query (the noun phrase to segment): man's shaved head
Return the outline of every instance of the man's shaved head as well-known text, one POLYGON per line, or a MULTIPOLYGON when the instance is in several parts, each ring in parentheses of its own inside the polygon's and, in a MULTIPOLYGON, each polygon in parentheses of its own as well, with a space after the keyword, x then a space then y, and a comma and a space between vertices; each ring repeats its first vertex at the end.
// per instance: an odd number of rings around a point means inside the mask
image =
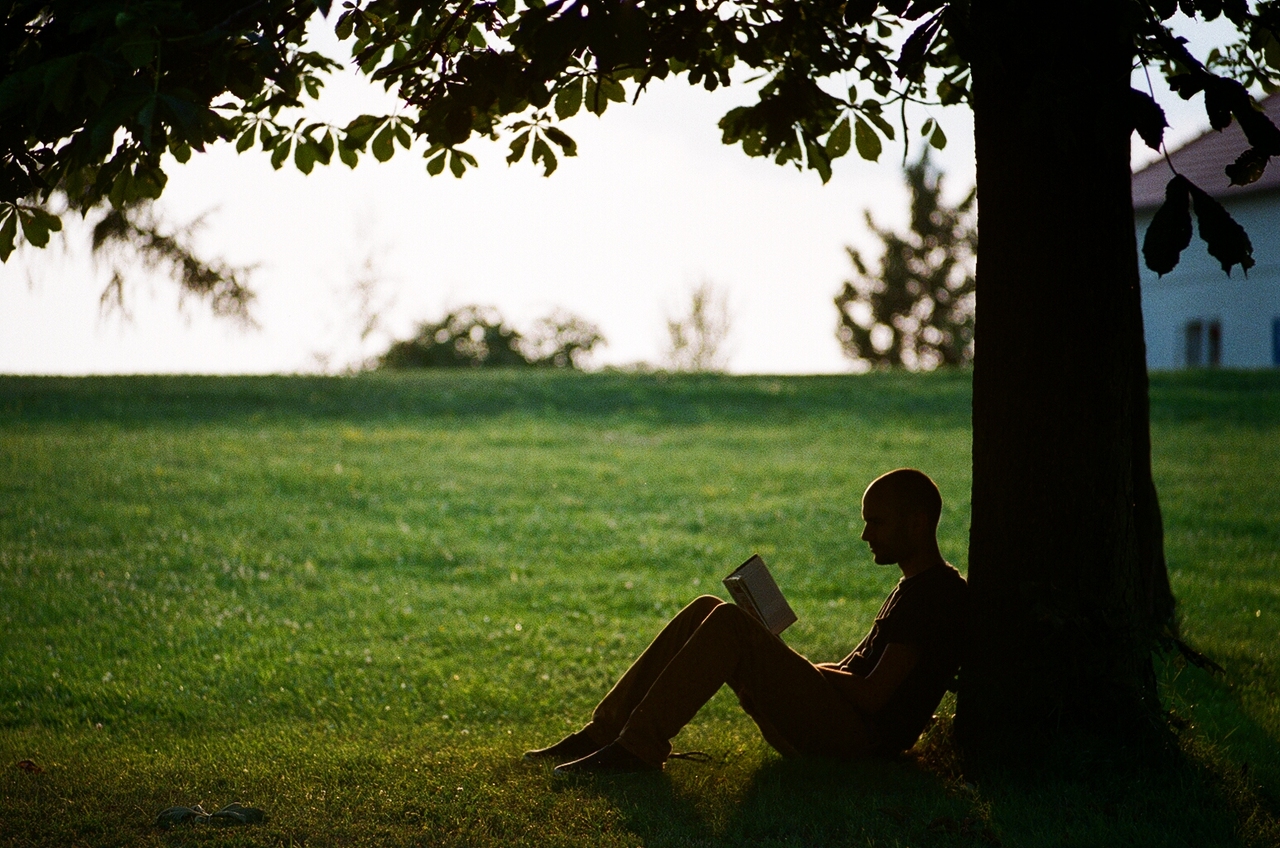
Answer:
POLYGON ((931 529, 936 530, 942 507, 941 495, 935 483, 924 473, 915 469, 901 468, 884 474, 872 481, 864 494, 864 501, 868 498, 886 498, 897 510, 923 516, 931 529))

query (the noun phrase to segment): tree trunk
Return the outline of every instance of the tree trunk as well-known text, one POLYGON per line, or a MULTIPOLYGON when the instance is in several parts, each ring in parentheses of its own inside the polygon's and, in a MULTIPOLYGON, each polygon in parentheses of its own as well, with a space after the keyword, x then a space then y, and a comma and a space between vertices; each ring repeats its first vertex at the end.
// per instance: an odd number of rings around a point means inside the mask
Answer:
POLYGON ((973 0, 971 37, 979 223, 977 350, 973 407, 973 488, 969 570, 975 635, 962 674, 957 727, 964 741, 1025 743, 1030 732, 1067 731, 1122 738, 1154 716, 1158 707, 1150 656, 1159 579, 1152 558, 1158 555, 1159 517, 1150 471, 1145 368, 1130 180, 1129 76, 1133 49, 1120 0, 1081 0, 1070 7, 1010 0, 973 0))

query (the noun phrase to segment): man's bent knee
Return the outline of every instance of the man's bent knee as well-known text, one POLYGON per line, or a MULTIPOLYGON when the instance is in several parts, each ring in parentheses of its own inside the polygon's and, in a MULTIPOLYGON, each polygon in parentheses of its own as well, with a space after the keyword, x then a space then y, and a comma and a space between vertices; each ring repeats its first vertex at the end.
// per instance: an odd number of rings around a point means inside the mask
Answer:
POLYGON ((703 627, 710 626, 714 628, 733 629, 739 629, 745 626, 762 626, 753 615, 737 605, 722 602, 711 610, 704 621, 703 627))
POLYGON ((701 619, 705 619, 715 608, 725 605, 723 601, 717 597, 709 595, 701 595, 693 600, 681 611, 680 615, 688 614, 696 615, 701 619))

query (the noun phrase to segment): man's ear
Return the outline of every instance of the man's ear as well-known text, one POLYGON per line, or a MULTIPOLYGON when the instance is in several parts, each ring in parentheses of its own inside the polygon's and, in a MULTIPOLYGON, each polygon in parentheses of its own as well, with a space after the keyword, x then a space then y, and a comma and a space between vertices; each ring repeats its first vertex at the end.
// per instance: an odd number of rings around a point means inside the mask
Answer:
POLYGON ((932 527, 928 516, 922 511, 912 511, 909 516, 909 526, 911 527, 913 534, 926 538, 933 538, 935 534, 932 527))

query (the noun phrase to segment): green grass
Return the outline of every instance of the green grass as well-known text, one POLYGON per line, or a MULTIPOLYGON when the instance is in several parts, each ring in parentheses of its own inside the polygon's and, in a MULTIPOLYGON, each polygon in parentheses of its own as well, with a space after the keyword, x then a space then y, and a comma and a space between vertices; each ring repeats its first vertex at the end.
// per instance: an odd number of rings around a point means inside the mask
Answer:
POLYGON ((676 746, 710 751, 714 765, 673 762, 664 775, 566 784, 518 755, 575 728, 626 663, 679 607, 756 549, 770 562, 801 618, 786 639, 815 660, 841 657, 867 627, 897 572, 872 565, 859 538, 858 499, 868 480, 893 466, 918 465, 937 479, 947 503, 940 535, 945 554, 964 571, 969 503, 969 385, 966 375, 769 378, 474 373, 322 378, 0 378, 0 843, 19 845, 715 845, 1272 845, 1280 836, 1280 491, 1280 374, 1164 374, 1153 385, 1153 427, 1170 565, 1189 640, 1229 668, 1224 680, 1169 660, 1160 665, 1166 701, 1184 724, 1185 760, 1179 768, 1078 779, 1079 762, 1048 768, 1038 782, 966 784, 949 762, 944 732, 923 743, 919 760, 851 765, 780 761, 723 691, 678 738, 676 746), (229 831, 190 827, 165 833, 151 827, 156 811, 173 804, 222 805, 235 799, 267 809, 268 824, 229 831), (13 766, 26 758, 44 768, 34 775, 13 766))

